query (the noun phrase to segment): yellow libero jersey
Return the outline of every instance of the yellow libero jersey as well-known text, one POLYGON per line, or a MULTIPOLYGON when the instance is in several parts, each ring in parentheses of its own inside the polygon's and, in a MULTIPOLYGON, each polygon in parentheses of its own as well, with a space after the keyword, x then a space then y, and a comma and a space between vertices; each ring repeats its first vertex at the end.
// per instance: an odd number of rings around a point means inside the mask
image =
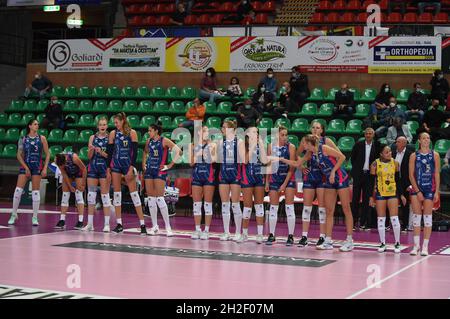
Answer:
POLYGON ((387 162, 383 162, 377 158, 376 162, 377 170, 377 192, 382 196, 396 196, 396 192, 395 171, 396 171, 394 158, 387 162))

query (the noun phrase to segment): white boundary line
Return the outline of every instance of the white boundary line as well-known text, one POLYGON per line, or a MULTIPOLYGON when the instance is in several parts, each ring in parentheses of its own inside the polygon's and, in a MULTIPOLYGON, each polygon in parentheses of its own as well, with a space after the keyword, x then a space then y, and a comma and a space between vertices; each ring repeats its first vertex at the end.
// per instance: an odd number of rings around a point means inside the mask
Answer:
POLYGON ((425 257, 422 258, 414 262, 409 265, 404 267, 390 275, 385 278, 374 283, 363 289, 358 291, 351 295, 345 298, 346 299, 352 299, 365 292, 383 283, 399 274, 416 265, 432 257, 430 254, 429 256, 425 257))
MULTIPOLYGON (((39 215, 42 214, 58 214, 62 213, 60 211, 50 210, 39 210, 39 215)), ((32 214, 34 210, 30 209, 20 209, 16 212, 20 215, 21 214, 32 214)), ((11 212, 11 208, 0 208, 0 213, 5 214, 10 214, 11 212)), ((78 212, 76 212, 68 211, 67 214, 78 214, 78 212)))

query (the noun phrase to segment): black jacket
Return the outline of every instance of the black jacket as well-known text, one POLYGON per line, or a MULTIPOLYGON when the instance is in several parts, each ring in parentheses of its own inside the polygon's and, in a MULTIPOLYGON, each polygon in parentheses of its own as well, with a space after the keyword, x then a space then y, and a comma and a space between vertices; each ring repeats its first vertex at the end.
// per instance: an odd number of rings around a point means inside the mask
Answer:
MULTIPOLYGON (((359 179, 362 174, 365 160, 365 140, 357 142, 353 148, 351 154, 351 160, 352 168, 351 172, 353 179, 359 179)), ((380 143, 374 139, 369 158, 369 170, 370 166, 373 162, 379 155, 380 143)))
MULTIPOLYGON (((409 161, 410 157, 413 152, 407 147, 406 147, 404 156, 402 162, 400 166, 400 172, 399 185, 397 185, 398 193, 404 195, 408 193, 407 189, 411 184, 409 178, 409 161)), ((398 152, 394 151, 392 153, 392 159, 396 157, 397 153, 398 152)))
POLYGON ((426 111, 427 109, 427 99, 426 95, 420 92, 414 92, 409 95, 408 99, 407 104, 409 110, 419 110, 426 111))
POLYGON ((345 94, 344 95, 341 91, 337 91, 335 94, 335 107, 338 107, 342 104, 347 106, 348 107, 353 107, 354 105, 354 96, 353 92, 347 90, 345 94))
POLYGON ((449 92, 449 84, 446 78, 439 79, 435 77, 434 76, 430 82, 431 87, 432 85, 431 94, 431 98, 435 98, 440 99, 441 97, 445 99, 446 99, 449 92))

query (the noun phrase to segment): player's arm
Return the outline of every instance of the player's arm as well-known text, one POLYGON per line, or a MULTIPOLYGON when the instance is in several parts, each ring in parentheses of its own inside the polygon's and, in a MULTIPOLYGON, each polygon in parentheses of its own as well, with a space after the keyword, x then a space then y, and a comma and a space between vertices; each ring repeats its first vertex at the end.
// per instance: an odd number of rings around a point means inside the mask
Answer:
POLYGON ((149 150, 148 149, 148 144, 150 139, 149 137, 146 141, 143 152, 142 161, 142 171, 145 172, 146 168, 146 161, 148 154, 149 150))
MULTIPOLYGON (((23 158, 23 138, 20 138, 18 142, 18 146, 16 156, 17 159, 21 165, 21 166, 25 168, 25 170, 29 171, 29 168, 25 162, 23 158)), ((29 175, 28 173, 27 175, 29 175)))
POLYGON ((415 193, 419 193, 420 191, 415 176, 415 168, 416 154, 414 153, 412 154, 411 154, 409 162, 409 177, 413 190, 415 193))
MULTIPOLYGON (((290 167, 288 171, 284 182, 282 186, 280 187, 284 189, 287 185, 291 178, 294 173, 295 169, 294 167, 290 167)), ((296 153, 296 149, 294 145, 290 143, 289 146, 289 153, 290 161, 295 161, 295 155, 296 157, 295 151, 296 153)))
POLYGON ((88 142, 88 159, 91 160, 94 155, 95 151, 95 149, 93 145, 93 142, 95 135, 91 135, 88 142))
POLYGON ((434 151, 435 170, 435 185, 436 185, 435 196, 434 200, 435 202, 437 201, 439 196, 440 182, 440 169, 441 171, 440 164, 440 157, 438 153, 434 151))
POLYGON ((50 154, 47 140, 45 136, 41 136, 41 142, 43 146, 43 151, 45 155, 45 160, 44 165, 42 169, 41 176, 45 178, 47 176, 47 172, 48 166, 50 159, 50 154))
POLYGON ((168 148, 172 151, 175 151, 175 156, 172 157, 172 162, 167 165, 168 169, 170 169, 173 167, 180 157, 182 153, 181 149, 177 146, 174 142, 167 138, 164 138, 163 141, 163 147, 167 147, 168 148))
POLYGON ((73 154, 73 162, 80 170, 81 171, 83 180, 85 180, 87 176, 87 170, 85 165, 82 161, 77 154, 73 154))

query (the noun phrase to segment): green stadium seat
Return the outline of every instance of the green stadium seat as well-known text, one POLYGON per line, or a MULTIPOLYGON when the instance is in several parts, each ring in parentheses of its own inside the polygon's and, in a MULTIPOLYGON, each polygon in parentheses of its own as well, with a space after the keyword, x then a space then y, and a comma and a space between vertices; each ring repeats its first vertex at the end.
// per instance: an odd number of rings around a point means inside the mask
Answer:
POLYGON ((105 98, 106 96, 107 89, 103 86, 97 86, 93 89, 92 96, 92 97, 97 98, 105 98))
POLYGON ((324 100, 328 102, 335 101, 335 96, 336 92, 337 92, 341 89, 334 87, 336 88, 332 88, 327 92, 329 93, 325 96, 324 100))
POLYGON ((146 86, 142 86, 138 88, 136 92, 136 96, 140 98, 149 98, 151 96, 151 92, 149 88, 146 86))
POLYGON ((85 146, 81 148, 78 155, 79 155, 80 159, 84 162, 87 162, 89 160, 88 156, 88 152, 89 150, 87 146, 85 146))
POLYGON ((49 100, 45 99, 41 100, 37 103, 36 110, 42 112, 43 112, 48 105, 49 104, 49 100))
POLYGON ((307 119, 303 118, 298 118, 294 120, 291 127, 291 131, 296 132, 305 132, 305 133, 309 131, 309 124, 307 119))
POLYGON ((142 133, 138 130, 136 130, 136 132, 138 143, 140 141, 142 137, 142 133))
POLYGON ((164 129, 168 129, 172 128, 172 118, 169 116, 160 116, 158 119, 158 120, 161 124, 163 128, 164 129))
POLYGON ((88 143, 90 136, 94 134, 93 130, 87 129, 83 130, 79 133, 79 141, 86 143, 88 143))
POLYGON ((148 138, 149 138, 149 134, 147 131, 143 136, 141 140, 140 139, 139 143, 141 146, 145 145, 148 138))
POLYGON ((372 102, 374 101, 377 94, 377 90, 373 88, 366 88, 362 94, 360 100, 362 102, 372 102))
POLYGON ((403 111, 406 112, 407 110, 407 106, 403 104, 397 104, 397 107, 403 111))
POLYGON ((151 93, 151 97, 156 98, 165 98, 165 89, 163 87, 159 86, 155 87, 153 87, 151 93))
POLYGON ((326 137, 333 141, 334 144, 336 145, 337 142, 336 137, 332 136, 333 135, 329 135, 326 137))
POLYGON ((23 128, 20 132, 20 137, 23 137, 27 134, 26 129, 27 128, 23 128))
POLYGON ((89 112, 93 111, 93 105, 92 100, 91 100, 85 99, 87 100, 81 100, 79 104, 79 111, 82 111, 89 112))
POLYGON ((0 113, 0 123, 3 123, 4 126, 8 121, 8 115, 4 113, 0 113))
POLYGON ((49 132, 48 141, 48 142, 53 143, 61 143, 63 140, 63 134, 64 134, 62 130, 60 129, 53 129, 49 132))
POLYGON ((76 98, 78 95, 78 89, 74 86, 70 86, 66 87, 64 96, 67 98, 76 98))
POLYGON ((48 130, 44 128, 38 130, 38 134, 43 136, 47 138, 48 134, 48 130))
POLYGON ((11 126, 22 126, 22 115, 18 113, 13 113, 9 115, 7 124, 11 126))
POLYGON ((18 128, 11 128, 6 131, 4 139, 8 141, 10 141, 17 142, 20 136, 20 133, 18 128))
POLYGON ((221 128, 222 121, 220 117, 212 116, 210 117, 208 117, 208 118, 205 125, 209 128, 221 128))
POLYGON ((190 86, 186 87, 185 87, 182 89, 180 97, 186 99, 193 99, 197 97, 197 92, 195 88, 193 87, 188 87, 190 86))
POLYGON ((444 139, 439 139, 441 140, 437 140, 435 144, 434 149, 440 156, 445 156, 447 152, 450 148, 450 140, 444 139))
POLYGON ((55 155, 58 154, 62 153, 63 149, 62 146, 58 145, 52 145, 54 146, 50 146, 49 151, 51 160, 52 159, 54 159, 55 155))
POLYGON ((71 112, 79 110, 79 104, 77 100, 71 99, 73 100, 67 100, 66 103, 65 101, 64 112, 71 112))
POLYGON ((184 102, 180 101, 173 101, 170 103, 169 110, 170 112, 177 113, 186 113, 187 109, 184 102))
POLYGON ((353 92, 354 97, 354 101, 359 101, 361 97, 361 93, 359 89, 355 88, 349 88, 349 91, 353 92))
POLYGON ((63 151, 65 153, 74 152, 73 147, 74 146, 69 145, 71 146, 66 146, 63 151))
POLYGON ((312 116, 316 115, 317 111, 317 104, 315 103, 305 103, 302 108, 301 112, 299 113, 303 116, 312 116))
POLYGON ((327 128, 327 123, 325 119, 317 118, 311 121, 311 126, 314 122, 318 122, 321 123, 324 128, 327 128))
POLYGON ((2 157, 7 158, 16 158, 17 154, 17 145, 15 144, 8 144, 4 146, 2 154, 2 157))
POLYGON ((23 108, 23 101, 19 100, 12 100, 9 107, 8 106, 8 111, 21 111, 23 108))
POLYGON ((108 87, 106 94, 106 97, 111 98, 120 98, 121 96, 121 89, 117 86, 111 86, 113 87, 108 87))
POLYGON ((141 128, 145 128, 147 129, 150 125, 155 123, 156 121, 155 117, 152 115, 146 115, 141 118, 140 126, 141 128))
POLYGON ((325 103, 321 105, 317 113, 317 116, 329 117, 332 116, 333 112, 334 104, 332 103, 325 103))
POLYGON ((138 148, 136 160, 137 163, 141 163, 142 165, 143 151, 141 148, 138 148))
POLYGON ((379 137, 378 142, 382 145, 387 145, 387 139, 384 137, 380 138, 379 137))
POLYGON ((184 122, 185 120, 186 122, 186 117, 184 116, 176 116, 173 120, 173 124, 171 125, 175 128, 179 126, 178 125, 184 122))
POLYGON ((337 147, 343 152, 350 152, 353 148, 355 144, 355 141, 353 137, 347 136, 342 136, 338 141, 337 147))
POLYGON ((256 91, 256 88, 254 87, 249 87, 245 90, 244 94, 244 98, 251 98, 256 91))
POLYGON ((352 169, 352 165, 350 160, 348 160, 344 162, 343 167, 344 168, 346 172, 351 172, 352 169))
POLYGON ((445 122, 441 124, 441 128, 446 128, 450 126, 450 123, 449 122, 445 122))
POLYGON ((149 113, 150 112, 153 110, 153 104, 152 102, 147 100, 142 100, 144 101, 140 101, 138 107, 138 111, 141 112, 149 113))
POLYGON ((154 105, 153 111, 156 112, 163 113, 167 113, 169 110, 169 106, 167 101, 161 100, 160 101, 156 101, 154 105))
POLYGON ((217 108, 217 111, 215 112, 222 114, 230 114, 231 111, 232 113, 232 103, 227 101, 223 101, 221 102, 220 102, 217 108))
POLYGON ((52 90, 50 95, 53 96, 57 96, 59 98, 64 97, 65 92, 64 87, 60 86, 53 86, 52 90))
POLYGON ((112 112, 116 113, 121 112, 123 111, 123 107, 122 102, 121 100, 111 100, 108 104, 107 112, 112 112))
POLYGON ((107 112, 108 110, 108 104, 106 100, 96 100, 93 106, 93 109, 91 109, 95 112, 107 112))
POLYGON ((207 101, 202 104, 205 106, 205 110, 206 114, 213 114, 217 112, 217 108, 215 102, 211 102, 207 101))
POLYGON ((68 125, 69 127, 76 126, 78 124, 79 120, 79 115, 74 113, 70 113, 64 116, 67 117, 65 118, 69 117, 73 118, 74 122, 75 123, 69 123, 68 125))
MULTIPOLYGON (((4 140, 6 135, 6 131, 5 128, 0 127, 0 141, 4 140)), ((1 151, 0 153, 1 155, 1 151)))
POLYGON ((27 113, 22 116, 22 125, 27 125, 30 120, 34 120, 35 119, 35 115, 32 113, 27 113))
POLYGON ((86 86, 83 86, 79 88, 78 97, 85 98, 90 98, 92 95, 92 91, 90 87, 86 86))
POLYGON ((4 147, 1 143, 0 146, 0 158, 3 152, 4 147))
POLYGON ((368 104, 357 104, 356 107, 356 112, 354 113, 354 117, 356 117, 363 118, 368 116, 370 108, 370 105, 368 104))
POLYGON ((295 135, 289 135, 288 137, 288 141, 293 144, 297 147, 298 147, 299 143, 299 138, 295 135))
POLYGON ((128 100, 124 102, 123 107, 123 111, 127 113, 139 112, 137 102, 134 100, 128 100))
POLYGON ((23 105, 23 107, 22 111, 33 111, 37 110, 37 104, 35 100, 26 100, 23 105))
POLYGON ((396 98, 398 103, 406 103, 408 100, 410 93, 411 95, 411 90, 407 89, 400 89, 398 93, 396 98))
MULTIPOLYGON (((263 128, 269 130, 273 127, 273 120, 270 118, 262 118, 260 122, 259 123, 258 128, 261 129, 263 128)), ((267 133, 270 134, 270 132, 267 133)))
POLYGON ((77 141, 79 136, 78 131, 75 129, 70 129, 66 131, 65 132, 63 138, 63 142, 66 143, 72 143, 77 141))
POLYGON ((348 120, 347 126, 345 132, 348 134, 360 134, 362 131, 362 121, 358 119, 353 119, 349 121, 348 120))
POLYGON ((136 128, 139 127, 140 123, 140 117, 137 115, 128 115, 127 118, 128 123, 129 123, 132 128, 136 128))
POLYGON ((309 98, 308 97, 308 101, 316 102, 320 102, 324 100, 324 94, 325 96, 324 89, 322 88, 314 88, 311 92, 311 94, 309 98))
POLYGON ((407 125, 409 130, 412 135, 415 135, 417 130, 419 127, 419 123, 416 121, 407 121, 406 124, 407 125))
POLYGON ((329 123, 327 129, 327 133, 343 133, 345 130, 345 124, 343 120, 341 119, 332 119, 329 123))
POLYGON ((96 122, 95 122, 92 114, 85 114, 81 115, 77 124, 78 126, 89 127, 87 126, 92 126, 92 127, 96 126, 96 122))
POLYGON ((223 122, 228 121, 232 121, 236 122, 237 121, 236 117, 232 116, 230 117, 226 117, 223 121, 223 122))
POLYGON ((180 97, 180 93, 177 87, 173 86, 167 88, 165 95, 166 98, 171 98, 173 99, 178 98, 180 97))
POLYGON ((289 119, 285 118, 280 118, 276 120, 274 124, 274 128, 279 128, 277 127, 283 126, 287 128, 289 130, 291 127, 291 123, 289 119))
POLYGON ((173 132, 164 132, 160 135, 163 137, 169 139, 171 139, 172 133, 173 132))
POLYGON ((133 87, 129 86, 124 86, 126 87, 123 87, 121 94, 122 97, 127 98, 131 98, 135 97, 136 93, 133 87))

